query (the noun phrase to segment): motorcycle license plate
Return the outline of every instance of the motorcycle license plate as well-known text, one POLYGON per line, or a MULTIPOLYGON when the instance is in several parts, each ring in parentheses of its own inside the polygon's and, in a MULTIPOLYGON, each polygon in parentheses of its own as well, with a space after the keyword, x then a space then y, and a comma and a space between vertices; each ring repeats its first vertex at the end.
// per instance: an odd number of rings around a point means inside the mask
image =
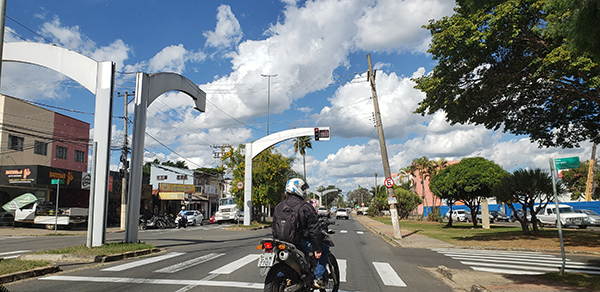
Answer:
POLYGON ((273 264, 275 260, 275 253, 264 253, 260 255, 258 263, 258 267, 271 267, 273 264))

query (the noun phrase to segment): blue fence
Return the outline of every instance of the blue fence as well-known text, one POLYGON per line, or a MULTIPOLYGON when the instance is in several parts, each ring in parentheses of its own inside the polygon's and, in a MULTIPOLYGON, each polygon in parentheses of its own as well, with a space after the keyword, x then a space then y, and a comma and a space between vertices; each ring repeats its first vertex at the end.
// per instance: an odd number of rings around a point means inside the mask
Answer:
MULTIPOLYGON (((586 209, 594 211, 600 215, 600 201, 591 201, 589 202, 562 202, 559 204, 564 204, 573 207, 573 209, 586 209)), ((512 211, 508 206, 504 206, 500 204, 489 204, 489 210, 497 210, 502 211, 510 217, 512 213, 512 211)), ((440 206, 440 214, 444 215, 449 211, 450 207, 448 206, 440 206)), ((455 210, 463 209, 465 210, 469 210, 468 206, 462 205, 454 205, 452 209, 455 210)), ((424 216, 426 216, 430 213, 432 208, 430 207, 424 211, 424 216)), ((523 205, 519 204, 512 204, 517 209, 521 209, 523 205)), ((554 204, 552 202, 548 204, 554 204)))

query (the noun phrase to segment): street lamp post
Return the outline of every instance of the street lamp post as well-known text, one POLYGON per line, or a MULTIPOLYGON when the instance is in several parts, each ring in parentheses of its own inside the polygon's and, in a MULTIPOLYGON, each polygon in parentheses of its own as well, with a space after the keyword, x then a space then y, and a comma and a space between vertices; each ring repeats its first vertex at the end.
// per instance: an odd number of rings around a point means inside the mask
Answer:
POLYGON ((267 135, 269 135, 269 125, 270 107, 270 81, 271 77, 275 77, 278 75, 276 74, 271 75, 261 74, 262 77, 267 77, 268 79, 268 106, 267 123, 267 135))

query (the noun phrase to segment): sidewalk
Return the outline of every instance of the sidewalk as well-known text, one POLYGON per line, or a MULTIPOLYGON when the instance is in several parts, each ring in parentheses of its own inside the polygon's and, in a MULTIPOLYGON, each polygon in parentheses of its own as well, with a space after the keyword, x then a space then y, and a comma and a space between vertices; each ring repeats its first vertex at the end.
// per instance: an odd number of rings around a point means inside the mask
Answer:
MULTIPOLYGON (((469 269, 449 269, 443 266, 436 268, 423 268, 433 275, 439 278, 456 291, 483 291, 504 292, 525 291, 529 292, 544 291, 592 291, 576 287, 566 286, 537 279, 533 276, 519 275, 506 275, 486 272, 482 272, 469 269)), ((402 239, 394 239, 392 226, 377 221, 365 216, 354 215, 353 217, 367 228, 393 245, 405 248, 464 248, 422 235, 417 234, 401 229, 402 239)))

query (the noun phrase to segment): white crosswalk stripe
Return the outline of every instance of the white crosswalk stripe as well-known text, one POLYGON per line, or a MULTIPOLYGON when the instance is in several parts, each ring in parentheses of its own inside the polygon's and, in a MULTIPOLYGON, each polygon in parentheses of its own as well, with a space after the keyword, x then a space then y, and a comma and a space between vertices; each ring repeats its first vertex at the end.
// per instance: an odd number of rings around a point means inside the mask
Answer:
POLYGON ((356 231, 357 234, 362 235, 365 233, 362 231, 356 231))
POLYGON ((18 251, 13 251, 0 253, 0 258, 7 259, 12 259, 17 258, 21 255, 25 253, 32 251, 30 250, 20 250, 18 251))
MULTIPOLYGON (((562 265, 562 259, 553 255, 550 255, 537 252, 521 252, 499 251, 480 250, 458 249, 432 249, 432 250, 444 255, 460 261, 462 264, 470 266, 474 270, 508 274, 526 274, 531 275, 542 274, 548 272, 558 272, 562 265)), ((568 272, 574 272, 600 275, 600 267, 594 267, 582 262, 577 262, 566 259, 565 270, 568 272)))
MULTIPOLYGON (((167 279, 120 277, 116 276, 104 277, 92 277, 61 275, 54 275, 41 278, 43 280, 86 282, 109 283, 136 283, 170 285, 180 285, 178 292, 182 292, 190 290, 197 286, 263 289, 264 285, 261 283, 253 283, 257 280, 247 281, 223 281, 218 279, 222 275, 234 275, 234 280, 237 271, 260 258, 260 254, 248 254, 223 265, 209 272, 207 276, 202 277, 198 280, 191 279, 187 280, 167 279)), ((133 260, 127 263, 103 269, 100 271, 109 271, 118 272, 138 268, 152 264, 160 266, 163 261, 180 256, 185 255, 185 253, 172 252, 162 255, 160 255, 138 260, 133 260)), ((209 253, 202 256, 154 270, 154 273, 174 273, 186 269, 220 258, 226 258, 226 253, 209 253)), ((391 265, 385 262, 371 262, 374 268, 384 285, 394 287, 407 287, 406 283, 402 280, 391 265)), ((348 283, 348 269, 364 272, 365 266, 354 266, 348 267, 349 261, 345 259, 337 259, 339 270, 341 283, 348 283)))
POLYGON ((345 234, 349 232, 346 230, 340 230, 340 234, 345 234))

